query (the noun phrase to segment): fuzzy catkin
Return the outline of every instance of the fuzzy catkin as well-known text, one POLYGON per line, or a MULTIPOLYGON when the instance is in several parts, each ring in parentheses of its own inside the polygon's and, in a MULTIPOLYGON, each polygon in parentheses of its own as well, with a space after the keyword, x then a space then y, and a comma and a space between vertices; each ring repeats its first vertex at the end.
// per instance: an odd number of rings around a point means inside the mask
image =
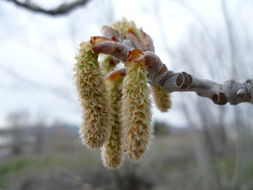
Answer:
POLYGON ((126 34, 130 28, 133 32, 134 32, 139 39, 141 38, 140 30, 137 28, 136 24, 132 21, 128 21, 127 19, 123 18, 123 19, 112 24, 112 27, 117 30, 122 34, 125 39, 126 35, 126 34))
POLYGON ((158 109, 162 112, 167 112, 171 107, 171 103, 172 105, 171 100, 170 93, 169 93, 164 90, 157 84, 156 84, 151 87, 152 89, 152 93, 155 104, 158 109))
POLYGON ((107 93, 105 84, 102 73, 100 70, 99 64, 97 60, 97 55, 92 51, 90 43, 86 42, 80 45, 80 53, 76 58, 77 62, 74 68, 75 76, 75 81, 76 87, 78 92, 81 105, 83 108, 83 121, 79 131, 82 142, 90 148, 97 148, 102 147, 103 143, 108 139, 108 135, 110 130, 109 121, 109 111, 107 101, 107 93))
POLYGON ((123 76, 119 76, 118 78, 111 80, 107 80, 108 93, 109 97, 109 104, 111 108, 111 132, 109 138, 109 139, 104 145, 102 151, 102 158, 104 166, 113 169, 119 168, 122 162, 121 149, 121 123, 120 119, 121 103, 121 98, 122 94, 121 93, 123 76))
POLYGON ((145 70, 143 66, 139 64, 134 63, 130 63, 127 67, 127 74, 123 80, 122 101, 122 114, 123 134, 122 141, 123 151, 127 153, 130 159, 134 161, 138 161, 142 157, 145 152, 150 141, 151 135, 151 130, 150 126, 151 118, 151 109, 149 93, 146 76, 145 70))
POLYGON ((112 56, 104 54, 101 54, 100 57, 100 63, 101 69, 102 69, 104 73, 108 73, 114 70, 117 64, 115 60, 117 58, 113 58, 112 56))

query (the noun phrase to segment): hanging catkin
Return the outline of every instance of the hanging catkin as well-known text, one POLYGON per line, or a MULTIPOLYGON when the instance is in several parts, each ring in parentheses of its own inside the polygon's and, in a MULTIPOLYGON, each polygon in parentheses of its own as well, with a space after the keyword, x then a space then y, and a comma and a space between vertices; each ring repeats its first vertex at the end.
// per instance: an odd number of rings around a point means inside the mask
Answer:
POLYGON ((122 109, 123 133, 123 137, 122 141, 123 145, 123 151, 127 153, 130 159, 134 161, 138 161, 142 157, 145 152, 150 141, 151 131, 150 127, 151 115, 151 108, 149 96, 149 91, 147 83, 146 74, 143 65, 133 62, 127 63, 127 73, 123 81, 123 88, 122 93, 123 95, 122 100, 123 104, 122 109))
POLYGON ((105 143, 102 150, 102 156, 103 164, 107 167, 112 169, 119 168, 121 164, 122 160, 121 151, 121 129, 120 112, 121 110, 122 82, 124 74, 119 71, 116 71, 108 76, 106 82, 107 80, 107 84, 109 99, 109 104, 111 108, 111 131, 110 136, 108 142, 105 143))
POLYGON ((80 136, 84 144, 91 148, 98 148, 102 146, 104 142, 108 139, 108 135, 110 130, 109 119, 109 111, 107 103, 107 97, 105 84, 104 79, 97 60, 97 57, 92 50, 89 42, 85 42, 80 45, 80 50, 79 54, 76 58, 77 62, 74 69, 75 75, 75 81, 81 105, 83 109, 83 121, 80 130, 80 136))
POLYGON ((170 93, 169 93, 165 91, 157 84, 153 85, 152 86, 152 93, 155 104, 158 109, 162 112, 167 112, 171 107, 171 100, 170 93))

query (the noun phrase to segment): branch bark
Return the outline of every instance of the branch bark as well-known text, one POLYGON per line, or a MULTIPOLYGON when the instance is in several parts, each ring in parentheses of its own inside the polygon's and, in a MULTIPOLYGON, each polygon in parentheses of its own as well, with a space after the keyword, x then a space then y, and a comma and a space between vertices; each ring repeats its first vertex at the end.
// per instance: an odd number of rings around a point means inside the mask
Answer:
POLYGON ((248 102, 253 103, 253 80, 247 80, 244 82, 240 82, 233 80, 226 81, 222 84, 217 83, 213 81, 205 79, 201 79, 191 74, 184 72, 180 72, 176 73, 172 71, 168 71, 166 66, 162 63, 158 56, 151 52, 144 52, 144 55, 137 60, 138 61, 144 60, 145 65, 148 72, 147 76, 151 84, 159 83, 162 88, 168 92, 184 91, 189 91, 196 92, 197 95, 211 99, 215 104, 223 105, 229 102, 229 103, 234 105, 240 103, 244 102, 248 102))
MULTIPOLYGON (((229 103, 234 105, 240 103, 244 102, 248 102, 253 103, 253 80, 248 80, 244 82, 240 82, 233 80, 226 81, 222 84, 217 83, 210 80, 205 79, 201 79, 194 76, 185 72, 174 73, 173 71, 168 71, 160 78, 158 82, 163 88, 165 90, 169 92, 182 91, 192 91, 197 93, 197 95, 211 99, 215 104, 223 105, 229 102, 229 103)), ((154 78, 148 78, 152 81, 154 81, 154 78)))
POLYGON ((11 2, 18 6, 30 11, 36 12, 53 16, 66 14, 69 13, 75 9, 80 6, 82 6, 88 3, 90 1, 88 0, 78 0, 68 3, 64 3, 53 9, 45 9, 36 4, 32 2, 28 1, 21 2, 17 0, 6 0, 7 2, 11 2))

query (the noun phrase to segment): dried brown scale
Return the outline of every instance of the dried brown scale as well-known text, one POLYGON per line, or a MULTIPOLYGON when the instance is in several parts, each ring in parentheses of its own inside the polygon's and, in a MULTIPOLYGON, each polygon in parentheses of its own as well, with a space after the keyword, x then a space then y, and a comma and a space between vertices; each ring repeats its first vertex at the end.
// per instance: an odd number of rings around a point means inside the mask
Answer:
POLYGON ((93 44, 101 43, 107 41, 112 41, 117 42, 119 41, 115 40, 105 37, 101 36, 92 36, 90 39, 90 43, 93 44))
POLYGON ((115 71, 110 72, 107 76, 106 79, 107 80, 109 81, 119 79, 117 78, 124 77, 126 74, 126 68, 121 68, 123 69, 119 69, 115 71))
POLYGON ((125 63, 126 68, 128 65, 129 64, 138 64, 144 66, 145 63, 144 62, 140 60, 141 61, 137 61, 141 56, 142 58, 142 54, 143 55, 141 50, 137 49, 133 49, 135 50, 130 50, 128 53, 128 57, 125 63))

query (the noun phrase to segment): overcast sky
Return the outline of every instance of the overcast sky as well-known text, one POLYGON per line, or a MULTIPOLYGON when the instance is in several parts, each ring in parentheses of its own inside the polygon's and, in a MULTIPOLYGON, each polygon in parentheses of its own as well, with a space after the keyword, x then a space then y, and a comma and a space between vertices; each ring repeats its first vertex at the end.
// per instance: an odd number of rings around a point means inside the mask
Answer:
MULTIPOLYGON (((0 120, 0 125, 2 125, 7 114, 12 112, 21 111, 27 111, 31 116, 32 120, 43 118, 48 122, 56 120, 61 120, 78 124, 81 118, 81 111, 73 83, 73 66, 75 62, 74 57, 77 52, 78 46, 80 42, 88 40, 90 36, 99 34, 101 25, 110 23, 123 17, 136 22, 138 26, 143 28, 153 38, 156 52, 167 66, 172 69, 188 69, 182 65, 175 65, 166 50, 166 45, 173 48, 183 41, 188 29, 193 26, 201 28, 201 22, 206 23, 208 27, 213 26, 222 26, 224 21, 220 9, 220 0, 205 1, 201 0, 187 0, 185 4, 178 0, 137 0, 111 0, 92 0, 87 6, 77 9, 69 15, 54 17, 30 12, 4 1, 0 1, 0 120), (196 19, 198 16, 200 20, 196 19)), ((175 102, 172 109, 169 113, 163 114, 159 113, 156 109, 153 108, 154 118, 162 119, 167 121, 176 126, 186 126, 181 109, 175 102)), ((252 19, 247 13, 247 20, 244 12, 250 11, 249 1, 243 1, 229 0, 229 10, 231 14, 238 13, 238 9, 247 10, 237 15, 237 22, 245 22, 252 19)), ((51 8, 58 5, 61 1, 44 0, 40 1, 41 5, 47 8, 51 8)), ((177 94, 172 95, 173 99, 177 94)))

